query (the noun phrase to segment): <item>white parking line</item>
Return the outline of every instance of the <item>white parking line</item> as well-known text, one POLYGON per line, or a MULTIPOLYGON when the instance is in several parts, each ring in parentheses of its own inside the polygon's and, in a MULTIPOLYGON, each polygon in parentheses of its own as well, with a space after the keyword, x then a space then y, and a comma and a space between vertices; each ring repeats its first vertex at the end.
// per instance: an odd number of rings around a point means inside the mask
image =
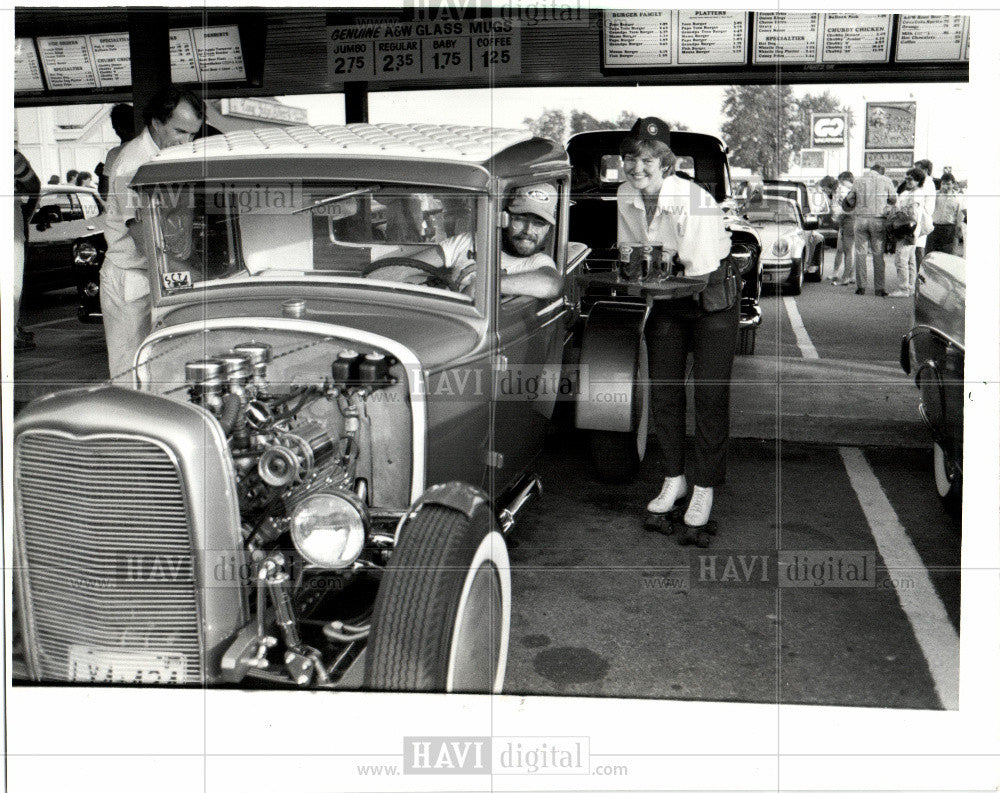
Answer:
POLYGON ((840 447, 839 451, 878 548, 893 582, 907 580, 907 587, 895 587, 900 604, 910 623, 929 668, 939 700, 945 709, 957 710, 959 706, 959 638, 932 583, 921 558, 906 533, 879 482, 860 449, 855 447, 840 447))
POLYGON ((800 314, 798 311, 796 301, 791 296, 783 296, 783 302, 795 335, 797 344, 804 359, 819 359, 819 356, 806 330, 800 314))
POLYGON ((77 317, 67 317, 65 318, 47 321, 25 326, 25 329, 30 330, 70 322, 78 322, 77 317))

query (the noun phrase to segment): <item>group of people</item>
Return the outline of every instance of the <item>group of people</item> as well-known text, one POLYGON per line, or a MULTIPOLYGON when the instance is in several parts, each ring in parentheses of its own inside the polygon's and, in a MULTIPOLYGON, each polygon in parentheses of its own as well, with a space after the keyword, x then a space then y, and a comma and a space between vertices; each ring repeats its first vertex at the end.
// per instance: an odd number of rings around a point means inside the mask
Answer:
POLYGON ((917 275, 924 256, 935 250, 954 252, 966 212, 960 188, 950 169, 946 167, 939 181, 933 178, 933 162, 923 158, 907 171, 898 189, 886 175, 883 166, 876 164, 856 178, 850 171, 841 172, 832 200, 832 214, 839 224, 834 269, 830 279, 834 285, 856 286, 855 294, 865 295, 868 281, 867 256, 870 247, 872 255, 874 294, 881 297, 908 298, 914 295, 917 275), (885 285, 885 253, 890 253, 896 269, 898 285, 894 292, 887 292, 885 285))

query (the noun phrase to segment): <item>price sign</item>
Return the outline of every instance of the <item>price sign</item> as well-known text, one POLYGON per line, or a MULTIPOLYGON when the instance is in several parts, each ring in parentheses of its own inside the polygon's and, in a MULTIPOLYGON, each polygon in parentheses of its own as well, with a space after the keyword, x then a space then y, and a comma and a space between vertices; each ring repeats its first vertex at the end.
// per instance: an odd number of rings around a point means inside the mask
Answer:
POLYGON ((75 37, 41 37, 37 40, 42 63, 49 88, 53 90, 67 90, 99 87, 86 36, 75 37))
POLYGON ((679 11, 677 27, 678 33, 678 49, 676 61, 680 65, 692 64, 709 65, 742 64, 746 63, 747 41, 747 16, 746 12, 720 11, 679 11))
POLYGON ((606 68, 621 68, 670 65, 674 63, 672 36, 674 11, 656 11, 632 10, 626 11, 605 11, 604 16, 604 44, 603 61, 606 68))
POLYGON ((36 91, 44 90, 40 67, 32 39, 28 38, 16 38, 14 50, 15 58, 15 69, 14 88, 15 92, 36 91))
POLYGON ((190 29, 193 36, 199 75, 197 81, 241 81, 246 79, 245 69, 240 40, 238 26, 237 25, 190 29))
POLYGON ((98 34, 88 36, 89 44, 93 57, 99 87, 122 87, 131 85, 131 74, 129 40, 129 33, 112 33, 110 34, 98 34))
POLYGON ((171 77, 173 82, 178 83, 198 82, 198 72, 193 37, 190 29, 176 29, 170 31, 169 38, 170 45, 171 77))
POLYGON ((823 15, 824 19, 821 58, 822 63, 882 62, 887 63, 889 59, 889 44, 891 16, 887 14, 881 15, 846 13, 828 13, 823 15))
POLYGON ((755 16, 754 64, 802 63, 816 63, 819 55, 820 13, 811 13, 759 12, 755 16))
POLYGON ((960 15, 900 15, 898 26, 896 57, 896 62, 931 61, 958 61, 967 58, 969 17, 960 15))
POLYGON ((512 76, 520 73, 520 29, 509 19, 484 19, 447 22, 388 23, 328 26, 328 75, 333 82, 345 82, 355 80, 373 81, 454 80, 512 76))

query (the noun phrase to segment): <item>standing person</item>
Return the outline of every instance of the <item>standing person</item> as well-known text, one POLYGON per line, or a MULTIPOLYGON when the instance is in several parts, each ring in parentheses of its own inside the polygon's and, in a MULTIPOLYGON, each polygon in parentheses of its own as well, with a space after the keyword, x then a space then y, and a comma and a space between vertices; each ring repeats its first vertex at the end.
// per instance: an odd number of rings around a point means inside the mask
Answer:
POLYGON ((107 171, 109 186, 107 209, 103 219, 107 250, 100 274, 100 294, 111 379, 126 384, 133 357, 150 326, 149 280, 137 216, 138 196, 128 185, 140 166, 151 159, 162 149, 191 141, 201 126, 204 110, 201 99, 189 91, 171 86, 158 91, 144 112, 145 126, 140 134, 124 146, 107 171))
POLYGON ((833 273, 831 279, 833 285, 846 285, 855 284, 854 231, 854 204, 848 204, 845 200, 853 188, 854 175, 851 171, 843 171, 838 176, 838 184, 831 200, 831 216, 838 224, 838 231, 833 273))
POLYGON ((935 251, 953 253, 956 234, 956 230, 964 212, 964 201, 953 174, 949 171, 944 171, 940 181, 940 188, 937 196, 933 218, 934 229, 928 236, 925 249, 925 255, 935 251))
POLYGON ((918 183, 917 192, 921 197, 921 205, 925 216, 918 220, 918 233, 915 244, 916 267, 918 272, 925 253, 927 236, 933 227, 933 216, 935 209, 937 192, 935 182, 932 176, 933 164, 929 159, 923 159, 916 162, 914 167, 920 170, 926 177, 918 183))
POLYGON ((23 284, 24 267, 26 258, 27 224, 39 199, 40 181, 28 161, 18 150, 14 148, 14 213, 13 302, 13 323, 15 331, 14 347, 15 351, 25 351, 35 348, 33 334, 24 330, 19 323, 19 315, 23 284))
POLYGON ((620 148, 626 180, 617 192, 619 244, 662 245, 665 261, 675 254, 687 277, 703 281, 704 291, 690 297, 654 300, 645 332, 648 346, 653 418, 666 462, 666 476, 660 493, 648 503, 647 510, 660 518, 672 512, 688 493, 688 481, 685 475, 685 371, 688 352, 692 352, 695 408, 694 454, 689 466, 693 490, 683 515, 684 531, 680 542, 707 545, 712 529, 708 526, 716 487, 724 482, 729 433, 729 382, 738 333, 739 311, 739 277, 722 260, 729 255, 730 241, 721 210, 704 188, 675 174, 676 157, 670 148, 669 126, 656 117, 638 119, 620 148))
POLYGON ((76 178, 78 174, 77 170, 73 169, 66 172, 66 184, 71 185, 76 185, 76 178))
POLYGON ((900 220, 901 227, 896 230, 894 260, 899 283, 897 289, 889 294, 889 298, 903 298, 912 297, 915 292, 917 269, 915 253, 915 241, 923 209, 923 195, 920 189, 920 183, 926 177, 921 169, 915 167, 907 171, 903 183, 903 191, 899 194, 897 202, 897 212, 893 215, 900 220), (905 229, 902 225, 905 221, 905 229))
POLYGON ((114 105, 110 113, 110 121, 115 132, 121 141, 119 145, 109 150, 104 159, 101 169, 98 173, 98 191, 103 200, 107 200, 108 190, 108 173, 118 155, 126 143, 132 140, 135 136, 133 107, 125 102, 114 105))
POLYGON ((858 286, 854 294, 865 295, 867 281, 867 252, 870 245, 872 254, 874 290, 877 296, 886 297, 885 283, 884 240, 885 235, 884 216, 888 205, 895 202, 896 196, 892 182, 884 174, 884 167, 876 163, 856 179, 852 189, 846 200, 855 205, 854 218, 855 260, 858 286))
POLYGON ((92 181, 92 175, 88 172, 82 171, 78 173, 76 180, 76 186, 88 188, 92 188, 91 179, 92 181))

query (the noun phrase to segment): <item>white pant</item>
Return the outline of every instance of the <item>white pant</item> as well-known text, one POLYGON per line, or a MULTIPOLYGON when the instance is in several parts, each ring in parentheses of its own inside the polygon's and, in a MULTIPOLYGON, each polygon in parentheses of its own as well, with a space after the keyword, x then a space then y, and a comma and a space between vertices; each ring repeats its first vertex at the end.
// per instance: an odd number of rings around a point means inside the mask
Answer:
POLYGON ((911 244, 910 245, 897 243, 895 258, 895 264, 899 281, 898 288, 912 294, 915 290, 916 276, 916 264, 915 245, 911 244))
POLYGON ((148 276, 145 270, 119 268, 105 261, 100 274, 100 294, 111 381, 121 385, 131 385, 133 360, 138 347, 148 334, 151 326, 148 276))

